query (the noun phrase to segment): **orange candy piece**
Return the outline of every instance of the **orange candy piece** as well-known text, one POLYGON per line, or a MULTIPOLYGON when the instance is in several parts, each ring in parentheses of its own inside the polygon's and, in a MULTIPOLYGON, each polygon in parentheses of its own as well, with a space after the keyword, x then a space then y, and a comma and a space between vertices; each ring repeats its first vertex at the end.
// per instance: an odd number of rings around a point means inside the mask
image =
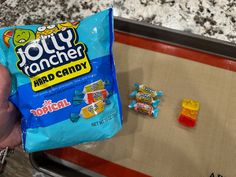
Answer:
POLYGON ((180 115, 178 119, 179 123, 181 123, 181 124, 189 127, 193 127, 197 124, 196 123, 198 112, 200 108, 200 103, 197 101, 196 101, 189 99, 184 99, 182 102, 182 110, 180 115))

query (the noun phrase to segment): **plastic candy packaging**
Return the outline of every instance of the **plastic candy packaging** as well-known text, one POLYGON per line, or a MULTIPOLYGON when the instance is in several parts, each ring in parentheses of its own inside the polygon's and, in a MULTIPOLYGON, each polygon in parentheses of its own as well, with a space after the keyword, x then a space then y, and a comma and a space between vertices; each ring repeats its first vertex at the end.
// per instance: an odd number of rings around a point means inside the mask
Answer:
POLYGON ((138 102, 137 102, 133 100, 129 106, 130 109, 134 109, 136 111, 140 112, 144 114, 146 114, 155 118, 157 118, 159 110, 157 109, 159 108, 154 108, 150 105, 144 103, 138 102))
POLYGON ((80 116, 79 114, 75 113, 71 113, 70 118, 71 121, 73 122, 77 122, 79 120, 80 116))
POLYGON ((72 23, 68 22, 48 26, 34 25, 0 28, 0 63, 7 67, 11 74, 12 78, 12 84, 11 95, 9 99, 19 110, 22 115, 22 133, 23 147, 27 152, 31 152, 62 147, 76 145, 82 143, 101 140, 112 137, 122 128, 122 112, 116 77, 116 74, 112 51, 113 35, 113 22, 112 9, 108 9, 87 18, 79 22, 72 23))
POLYGON ((132 98, 136 98, 136 101, 139 102, 145 103, 153 106, 154 108, 157 107, 158 103, 159 105, 160 99, 156 99, 155 101, 151 94, 145 93, 134 91, 130 94, 131 99, 132 98))
POLYGON ((129 95, 133 100, 131 103, 128 107, 131 109, 135 110, 135 111, 143 113, 153 117, 153 118, 157 118, 159 111, 159 110, 157 107, 161 100, 158 97, 164 96, 163 91, 156 91, 142 84, 135 83, 134 86, 135 90, 129 95))
POLYGON ((139 92, 151 94, 152 97, 163 96, 163 92, 161 91, 156 91, 142 84, 135 83, 134 85, 135 89, 139 91, 139 92))

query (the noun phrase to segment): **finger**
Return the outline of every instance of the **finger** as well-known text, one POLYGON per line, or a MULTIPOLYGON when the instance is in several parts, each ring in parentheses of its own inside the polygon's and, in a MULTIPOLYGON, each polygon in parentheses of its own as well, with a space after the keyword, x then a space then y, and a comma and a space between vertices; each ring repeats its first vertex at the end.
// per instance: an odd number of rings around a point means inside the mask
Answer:
POLYGON ((0 124, 2 128, 3 126, 2 130, 5 132, 0 132, 4 134, 2 137, 0 141, 0 149, 7 147, 13 148, 21 144, 21 132, 20 119, 18 119, 19 115, 19 113, 15 108, 12 103, 9 103, 9 107, 8 111, 11 111, 5 116, 8 116, 8 118, 2 120, 4 120, 8 121, 4 124, 3 125, 1 121, 0 124))
POLYGON ((11 132, 4 140, 0 142, 0 149, 4 149, 6 147, 13 148, 21 144, 21 131, 20 122, 18 121, 14 126, 12 131, 11 132))
POLYGON ((8 71, 4 66, 0 64, 0 107, 3 108, 7 108, 8 106, 8 99, 10 94, 11 84, 11 79, 10 75, 8 71))
POLYGON ((10 94, 11 84, 11 79, 10 75, 8 71, 4 66, 0 65, 0 148, 4 148, 7 146, 13 147, 17 145, 21 142, 21 138, 20 123, 16 121, 19 116, 19 112, 16 109, 14 105, 8 101, 8 98, 10 94))

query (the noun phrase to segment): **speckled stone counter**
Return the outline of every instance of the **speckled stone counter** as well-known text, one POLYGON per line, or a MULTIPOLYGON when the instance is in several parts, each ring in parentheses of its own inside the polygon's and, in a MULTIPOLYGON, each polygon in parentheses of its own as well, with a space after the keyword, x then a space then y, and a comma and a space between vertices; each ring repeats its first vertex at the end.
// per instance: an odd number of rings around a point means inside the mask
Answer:
POLYGON ((151 24, 163 26, 168 28, 180 30, 226 41, 236 43, 236 4, 235 0, 154 0, 105 0, 101 1, 89 0, 83 0, 79 1, 75 0, 44 0, 40 1, 34 0, 1 0, 0 13, 0 26, 19 25, 38 23, 51 23, 68 20, 75 21, 109 7, 114 6, 114 15, 151 24))

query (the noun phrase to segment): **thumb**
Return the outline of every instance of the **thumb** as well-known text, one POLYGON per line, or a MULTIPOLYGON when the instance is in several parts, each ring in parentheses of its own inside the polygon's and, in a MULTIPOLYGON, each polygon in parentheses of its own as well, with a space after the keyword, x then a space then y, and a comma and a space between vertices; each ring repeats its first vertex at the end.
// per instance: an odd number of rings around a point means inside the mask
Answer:
POLYGON ((12 147, 18 145, 21 141, 20 123, 18 121, 19 113, 16 109, 13 104, 8 101, 9 95, 10 95, 11 83, 11 79, 10 75, 8 71, 4 66, 0 65, 0 148, 4 148, 8 146, 12 147))

